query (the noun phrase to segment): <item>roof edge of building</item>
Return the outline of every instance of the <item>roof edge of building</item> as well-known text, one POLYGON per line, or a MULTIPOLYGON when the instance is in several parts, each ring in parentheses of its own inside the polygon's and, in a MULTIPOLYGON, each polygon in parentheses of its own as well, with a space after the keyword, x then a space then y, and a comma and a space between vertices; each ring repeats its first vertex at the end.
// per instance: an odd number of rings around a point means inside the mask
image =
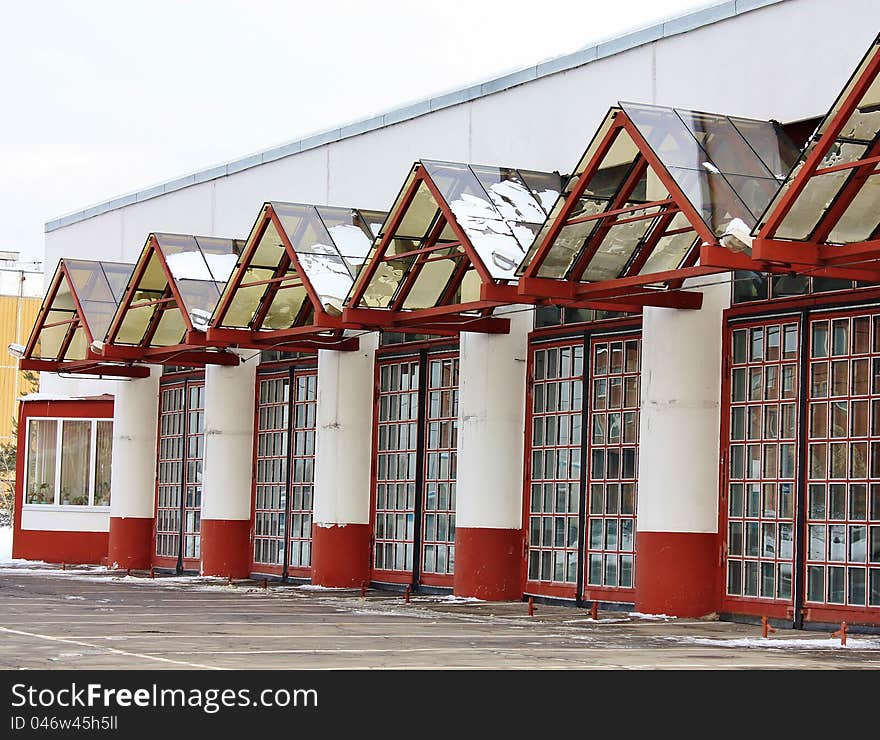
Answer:
POLYGON ((788 0, 725 0, 676 17, 599 42, 591 46, 479 83, 401 106, 377 115, 311 134, 303 138, 272 147, 154 185, 60 216, 45 223, 44 232, 49 233, 102 214, 202 183, 218 179, 267 163, 396 124, 510 89, 519 85, 558 73, 564 72, 667 38, 688 32, 762 8, 783 3, 788 0))

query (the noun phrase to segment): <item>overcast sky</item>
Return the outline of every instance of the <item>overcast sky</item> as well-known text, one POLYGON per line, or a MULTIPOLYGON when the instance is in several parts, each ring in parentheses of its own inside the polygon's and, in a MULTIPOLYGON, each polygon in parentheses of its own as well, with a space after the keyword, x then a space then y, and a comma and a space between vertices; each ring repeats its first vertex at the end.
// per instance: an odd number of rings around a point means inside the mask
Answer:
POLYGON ((32 0, 25 2, 0 1, 0 86, 0 248, 41 256, 44 222, 61 214, 255 151, 541 61, 712 3, 705 0, 418 0, 321 0, 317 2, 225 0, 32 0))

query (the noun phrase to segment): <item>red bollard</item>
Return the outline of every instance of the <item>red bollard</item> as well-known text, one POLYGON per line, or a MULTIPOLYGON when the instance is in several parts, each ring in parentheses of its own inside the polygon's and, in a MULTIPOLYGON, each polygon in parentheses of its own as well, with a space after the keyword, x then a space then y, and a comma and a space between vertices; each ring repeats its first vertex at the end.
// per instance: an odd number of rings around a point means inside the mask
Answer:
POLYGON ((367 584, 364 580, 361 585, 361 598, 365 598, 366 597, 367 589, 367 584))
POLYGON ((411 588, 408 584, 405 588, 404 595, 404 600, 406 604, 410 604, 410 598, 411 588))
POLYGON ((530 596, 528 599, 528 616, 534 616, 535 610, 533 597, 530 596))
POLYGON ((847 634, 848 628, 847 624, 844 620, 841 625, 839 630, 832 633, 832 637, 840 637, 841 646, 845 647, 847 644, 847 634))
POLYGON ((233 580, 231 574, 229 574, 227 580, 227 585, 232 586, 233 584, 233 580))
POLYGON ((131 576, 131 570, 129 567, 126 571, 126 576, 129 577, 131 576))
POLYGON ((268 579, 264 577, 261 581, 261 586, 262 590, 267 590, 268 588, 268 579))
POLYGON ((152 567, 150 569, 150 577, 151 579, 155 579, 155 569, 156 568, 152 567))
POLYGON ((777 630, 769 624, 769 620, 767 616, 762 616, 762 638, 767 639, 770 633, 776 633, 777 630))
POLYGON ((593 620, 598 620, 598 602, 593 600, 590 610, 590 615, 593 620))
POLYGON ((61 566, 63 567, 61 568, 63 571, 66 570, 66 563, 64 562, 62 562, 61 566))

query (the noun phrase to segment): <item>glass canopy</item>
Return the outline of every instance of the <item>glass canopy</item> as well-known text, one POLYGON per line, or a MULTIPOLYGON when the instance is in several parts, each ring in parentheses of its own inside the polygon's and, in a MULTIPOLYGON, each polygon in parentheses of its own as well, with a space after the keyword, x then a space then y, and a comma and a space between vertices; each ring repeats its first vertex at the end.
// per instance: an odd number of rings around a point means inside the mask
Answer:
POLYGON ((365 262, 372 242, 387 214, 379 211, 275 202, 265 204, 243 250, 236 260, 213 317, 213 328, 223 328, 280 330, 312 323, 316 309, 337 317, 341 314, 344 301, 365 262))
POLYGON ((778 189, 798 155, 795 147, 775 123, 664 107, 626 103, 611 109, 573 174, 517 273, 521 276, 594 282, 667 272, 696 262, 700 243, 714 243, 731 228, 747 234, 778 189))
POLYGON ((846 245, 880 238, 880 174, 877 169, 880 146, 880 37, 878 37, 808 143, 785 183, 763 215, 757 233, 761 238, 834 245, 846 245))
POLYGON ((352 308, 425 309, 452 303, 467 303, 479 300, 482 282, 515 282, 517 269, 561 191, 562 178, 559 174, 510 168, 421 160, 414 165, 376 239, 367 260, 368 267, 362 272, 347 303, 352 308))
POLYGON ((90 342, 104 338, 123 294, 125 286, 134 268, 132 264, 72 259, 63 259, 59 262, 26 348, 25 357, 43 360, 64 361, 87 360, 90 342))
POLYGON ((108 339, 111 344, 150 347, 167 347, 184 343, 187 332, 201 325, 197 322, 194 327, 192 317, 207 319, 212 314, 244 243, 238 240, 159 233, 149 236, 127 286, 126 294, 111 323, 108 339))

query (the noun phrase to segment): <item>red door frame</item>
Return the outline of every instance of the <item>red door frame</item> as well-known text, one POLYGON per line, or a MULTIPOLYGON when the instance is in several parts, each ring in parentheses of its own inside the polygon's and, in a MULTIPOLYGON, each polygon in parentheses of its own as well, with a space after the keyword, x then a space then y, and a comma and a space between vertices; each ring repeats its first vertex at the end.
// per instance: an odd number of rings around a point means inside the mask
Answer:
POLYGON ((373 411, 370 498, 370 573, 371 583, 452 588, 454 575, 427 574, 421 573, 421 548, 423 544, 422 533, 426 476, 425 467, 428 452, 426 441, 428 418, 427 410, 428 370, 431 360, 460 357, 458 349, 450 350, 444 341, 439 347, 436 341, 429 340, 425 342, 390 346, 379 349, 374 366, 373 411), (419 364, 419 386, 417 390, 417 430, 415 484, 413 553, 413 571, 399 571, 375 567, 375 549, 377 508, 380 377, 381 367, 414 362, 419 364))
MULTIPOLYGON (((794 529, 797 536, 800 463, 797 444, 802 421, 801 416, 803 402, 800 396, 802 359, 801 354, 803 345, 802 334, 804 329, 801 312, 775 312, 732 323, 725 317, 722 341, 722 365, 719 477, 718 526, 721 554, 717 577, 717 586, 722 612, 788 619, 793 618, 797 574, 799 566, 797 540, 792 542, 792 599, 786 599, 727 595, 729 502, 731 442, 730 438, 732 378, 732 339, 734 330, 764 327, 766 336, 766 326, 796 324, 798 328, 798 351, 794 362, 797 368, 795 404, 796 412, 795 464, 793 518, 794 529)), ((764 417, 762 412, 762 431, 759 444, 764 445, 764 417)), ((767 405, 763 400, 764 378, 762 373, 762 410, 767 405)), ((782 357, 784 336, 780 336, 780 358, 782 357)), ((761 485, 763 494, 763 476, 754 480, 761 485)), ((748 432, 742 442, 744 446, 748 444, 748 432)), ((745 548, 745 534, 743 534, 743 548, 745 548)), ((767 367, 765 359, 761 367, 767 367)), ((743 553, 743 561, 748 557, 743 553)))
POLYGON ((587 565, 586 550, 590 447, 588 435, 589 405, 592 401, 591 384, 589 380, 593 340, 604 341, 612 338, 624 341, 629 338, 641 338, 641 316, 630 316, 578 324, 563 325, 541 328, 530 333, 525 401, 525 430, 523 472, 522 518, 524 534, 521 573, 522 590, 524 595, 570 600, 580 603, 585 600, 631 603, 635 589, 607 588, 591 588, 586 585, 585 570, 587 565), (578 580, 574 585, 529 580, 528 573, 532 449, 533 387, 535 349, 572 346, 579 345, 585 349, 582 377, 583 390, 580 495, 578 516, 579 525, 577 553, 578 559, 578 580))
MULTIPOLYGON (((157 421, 156 475, 152 555, 152 565, 157 568, 178 570, 179 565, 183 572, 201 571, 201 558, 186 558, 182 556, 185 536, 185 510, 187 478, 186 478, 188 455, 187 451, 189 410, 189 391, 191 387, 204 386, 204 375, 200 373, 175 373, 161 377, 160 386, 160 404, 157 421), (178 386, 184 390, 183 449, 181 481, 181 518, 179 534, 179 551, 182 555, 177 558, 158 556, 156 550, 158 537, 159 469, 159 445, 161 441, 161 393, 178 386)), ((198 510, 201 511, 201 503, 198 510)))
POLYGON ((252 574, 284 578, 311 579, 311 567, 289 567, 288 562, 289 556, 292 497, 290 491, 293 484, 290 475, 290 465, 293 447, 295 392, 296 377, 311 376, 317 377, 317 368, 316 359, 299 360, 285 366, 274 363, 258 369, 255 381, 254 433, 251 501, 250 544, 250 570, 252 574), (288 403, 288 423, 287 427, 288 441, 286 456, 287 470, 285 477, 285 514, 284 555, 280 565, 271 565, 255 561, 255 553, 257 501, 257 474, 260 398, 260 385, 262 381, 281 380, 286 378, 290 380, 288 403))
MULTIPOLYGON (((719 532, 722 537, 723 568, 719 568, 718 586, 722 604, 737 608, 732 613, 787 617, 798 621, 835 623, 843 620, 869 624, 880 624, 880 610, 876 607, 854 607, 846 605, 823 605, 811 604, 806 601, 806 544, 799 547, 795 541, 795 571, 801 570, 803 595, 802 615, 793 615, 793 608, 771 609, 772 601, 763 599, 747 600, 734 600, 726 596, 726 541, 727 535, 726 496, 727 472, 724 465, 729 456, 729 405, 728 398, 730 380, 726 362, 729 356, 732 333, 731 319, 741 318, 750 319, 752 324, 769 323, 786 314, 789 322, 796 316, 807 338, 801 341, 801 349, 810 350, 809 338, 813 320, 880 314, 880 288, 856 288, 851 290, 829 292, 736 304, 725 311, 723 317, 723 335, 721 455, 722 466, 719 472, 719 532)), ((796 462, 800 469, 796 470, 796 482, 805 491, 796 498, 795 506, 807 507, 806 492, 808 471, 805 458, 797 457, 796 462)), ((807 516, 804 510, 799 517, 796 509, 796 534, 804 544, 807 536, 807 516)), ((802 415, 809 406, 810 396, 808 385, 804 383, 800 386, 807 389, 805 397, 797 399, 798 413, 802 415)), ((799 367, 809 369, 809 358, 799 357, 799 367)), ((736 322, 736 327, 746 326, 748 321, 736 322)), ((809 430, 800 419, 800 429, 809 430)), ((853 353, 849 352, 844 357, 850 359, 853 353)))

